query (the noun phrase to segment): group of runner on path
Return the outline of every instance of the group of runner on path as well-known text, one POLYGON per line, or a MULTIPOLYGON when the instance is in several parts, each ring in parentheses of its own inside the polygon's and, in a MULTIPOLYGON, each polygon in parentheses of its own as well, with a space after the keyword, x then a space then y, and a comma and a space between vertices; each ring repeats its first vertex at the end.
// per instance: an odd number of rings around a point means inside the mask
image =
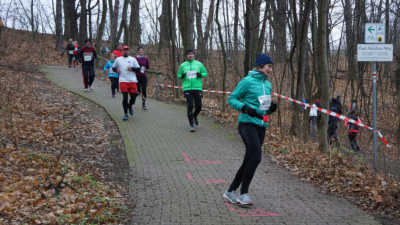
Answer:
MULTIPOLYGON (((242 79, 232 93, 228 98, 228 103, 232 108, 241 112, 238 118, 238 130, 243 142, 245 146, 245 153, 242 163, 237 172, 230 185, 223 194, 223 197, 232 203, 238 203, 244 205, 253 205, 249 192, 249 187, 258 166, 262 158, 262 147, 269 122, 269 116, 277 110, 277 104, 271 101, 272 93, 272 86, 268 79, 272 73, 274 63, 272 59, 269 55, 263 53, 258 55, 255 61, 253 70, 249 71, 248 75, 242 79), (236 190, 240 187, 240 193, 236 194, 236 190)), ((122 104, 124 113, 123 120, 126 121, 129 117, 128 113, 134 115, 133 106, 139 93, 142 92, 142 109, 147 110, 146 105, 146 96, 147 78, 145 70, 150 68, 149 61, 144 55, 144 50, 142 46, 137 48, 138 56, 134 57, 129 56, 130 48, 118 43, 115 50, 110 55, 110 59, 103 68, 110 77, 112 97, 114 97, 119 88, 123 96, 122 104)), ((198 116, 202 108, 202 79, 207 77, 207 71, 202 63, 196 60, 194 51, 190 49, 186 51, 186 61, 180 65, 177 75, 177 78, 182 80, 182 86, 187 105, 187 115, 191 132, 195 132, 195 126, 199 126, 198 116)), ((96 52, 90 44, 90 40, 86 40, 85 45, 78 54, 82 60, 82 68, 84 80, 84 91, 93 90, 92 86, 94 78, 94 61, 96 58, 96 52)), ((358 129, 352 127, 352 136, 348 135, 353 147, 358 149, 358 145, 354 140, 358 129)))

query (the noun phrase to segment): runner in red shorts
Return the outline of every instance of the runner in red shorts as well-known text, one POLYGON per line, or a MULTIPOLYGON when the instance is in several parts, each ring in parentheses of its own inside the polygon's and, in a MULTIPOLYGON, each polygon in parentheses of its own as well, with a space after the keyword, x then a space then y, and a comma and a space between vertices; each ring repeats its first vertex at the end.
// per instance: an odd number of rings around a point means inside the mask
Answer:
POLYGON ((119 73, 119 81, 121 93, 123 94, 123 101, 122 103, 125 115, 124 114, 123 120, 128 120, 129 116, 128 115, 128 109, 130 115, 135 114, 132 107, 135 102, 136 98, 138 94, 137 87, 137 79, 135 71, 140 73, 140 67, 137 61, 134 57, 129 56, 129 47, 124 45, 122 49, 123 53, 123 56, 116 59, 113 65, 113 71, 119 73), (130 98, 129 103, 127 102, 130 94, 130 98))

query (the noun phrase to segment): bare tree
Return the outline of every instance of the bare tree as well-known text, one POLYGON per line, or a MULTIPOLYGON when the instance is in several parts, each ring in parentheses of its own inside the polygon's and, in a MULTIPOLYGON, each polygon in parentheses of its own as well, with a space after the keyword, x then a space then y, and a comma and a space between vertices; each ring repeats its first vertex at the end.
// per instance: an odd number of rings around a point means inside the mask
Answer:
POLYGON ((78 26, 77 21, 79 17, 79 16, 75 7, 75 0, 63 0, 64 12, 64 37, 66 40, 71 38, 75 40, 78 38, 78 26))
MULTIPOLYGON (((296 92, 296 96, 299 101, 304 96, 305 80, 305 75, 306 77, 305 71, 307 63, 306 58, 308 42, 307 35, 311 9, 311 0, 306 0, 305 2, 304 9, 299 10, 303 12, 299 22, 300 26, 298 38, 299 38, 298 42, 300 47, 298 49, 297 77, 296 92)), ((291 133, 296 136, 300 137, 303 132, 301 130, 301 107, 296 104, 295 107, 295 111, 293 115, 292 120, 291 133)), ((304 7, 300 4, 301 8, 304 7)))
POLYGON ((259 50, 257 50, 258 44, 257 45, 258 40, 259 28, 260 20, 259 22, 260 12, 260 8, 261 0, 246 0, 245 25, 244 35, 245 37, 245 44, 244 73, 248 72, 252 66, 252 64, 255 60, 257 54, 259 50))
POLYGON ((141 42, 141 32, 140 17, 139 12, 140 0, 134 0, 136 1, 131 1, 131 12, 129 28, 130 38, 130 45, 133 46, 138 46, 141 42))
MULTIPOLYGON (((328 10, 328 0, 320 0, 318 8, 318 46, 317 50, 318 62, 320 74, 321 86, 318 86, 320 90, 322 103, 322 108, 328 108, 329 98, 329 72, 328 63, 327 42, 328 34, 327 36, 328 10)), ((319 142, 319 149, 322 151, 327 152, 329 146, 327 137, 328 117, 325 113, 321 117, 320 123, 318 124, 319 142)))
POLYGON ((104 30, 106 21, 107 13, 107 0, 102 0, 102 5, 103 7, 101 17, 101 21, 98 28, 97 32, 96 43, 96 50, 97 52, 101 52, 101 47, 102 38, 104 34, 104 30))
POLYGON ((78 39, 80 44, 84 44, 85 39, 88 37, 87 24, 87 7, 86 9, 87 4, 86 0, 80 0, 81 8, 80 18, 79 31, 78 39))
MULTIPOLYGON (((220 46, 222 50, 222 58, 224 67, 223 71, 222 86, 222 91, 225 91, 226 89, 226 78, 227 70, 226 55, 225 46, 223 38, 221 25, 218 18, 219 16, 219 10, 220 0, 217 0, 216 9, 216 15, 215 20, 217 24, 218 29, 218 33, 220 42, 220 46)), ((222 105, 222 112, 225 112, 226 101, 226 97, 224 93, 221 97, 222 102, 221 107, 222 105)))
POLYGON ((160 34, 159 45, 159 49, 170 47, 170 40, 169 27, 169 23, 170 21, 168 20, 169 16, 168 14, 170 11, 171 4, 170 6, 169 1, 170 0, 162 0, 162 12, 159 18, 158 18, 160 25, 160 34))
POLYGON ((119 0, 115 0, 114 7, 114 9, 113 10, 112 0, 109 0, 110 12, 111 17, 110 30, 110 39, 113 46, 115 46, 115 45, 118 41, 116 37, 117 37, 118 27, 119 9, 119 0))
POLYGON ((268 1, 270 2, 273 13, 273 18, 272 22, 273 30, 273 51, 275 58, 274 58, 276 63, 285 63, 286 61, 286 52, 287 54, 286 45, 286 29, 281 29, 285 27, 286 27, 287 16, 286 15, 288 4, 287 5, 287 0, 279 0, 277 1, 268 1))
POLYGON ((205 30, 204 34, 203 31, 202 26, 202 22, 201 18, 204 16, 203 11, 203 0, 195 0, 195 4, 194 5, 196 13, 196 17, 197 39, 197 51, 196 56, 198 60, 203 61, 206 55, 207 49, 207 43, 210 36, 210 32, 211 24, 213 20, 214 11, 214 7, 215 0, 211 0, 209 7, 209 9, 205 30))
POLYGON ((62 1, 60 0, 56 0, 56 15, 55 19, 56 27, 56 44, 55 49, 58 50, 63 50, 63 40, 62 33, 63 35, 62 24, 62 1))
POLYGON ((183 47, 186 49, 194 49, 194 21, 191 12, 193 12, 193 0, 181 0, 179 1, 178 14, 178 20, 182 38, 183 47))

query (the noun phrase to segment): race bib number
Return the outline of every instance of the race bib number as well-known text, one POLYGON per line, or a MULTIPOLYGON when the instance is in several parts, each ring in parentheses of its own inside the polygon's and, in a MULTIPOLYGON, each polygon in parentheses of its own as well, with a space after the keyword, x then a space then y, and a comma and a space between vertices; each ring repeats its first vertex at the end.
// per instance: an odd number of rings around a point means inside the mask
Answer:
POLYGON ((140 68, 140 73, 144 73, 145 71, 145 67, 143 66, 141 67, 140 68))
POLYGON ((85 55, 84 57, 84 61, 91 61, 92 60, 92 56, 89 55, 85 55))
POLYGON ((260 104, 259 109, 262 110, 269 110, 271 103, 271 95, 262 95, 264 96, 260 96, 258 97, 260 104))
POLYGON ((71 50, 70 49, 69 54, 73 54, 74 52, 75 51, 71 50))
POLYGON ((187 71, 187 79, 192 79, 197 78, 197 71, 187 71))

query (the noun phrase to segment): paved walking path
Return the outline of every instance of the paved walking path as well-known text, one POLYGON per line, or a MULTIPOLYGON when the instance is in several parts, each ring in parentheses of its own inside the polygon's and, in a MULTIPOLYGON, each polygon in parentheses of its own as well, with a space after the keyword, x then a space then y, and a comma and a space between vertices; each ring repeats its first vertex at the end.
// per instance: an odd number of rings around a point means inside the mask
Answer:
POLYGON ((272 163, 265 156, 259 166, 250 187, 250 193, 255 206, 248 208, 223 202, 222 195, 241 163, 245 147, 236 131, 217 124, 211 119, 199 116, 200 125, 194 133, 189 132, 189 125, 187 120, 185 107, 161 102, 148 98, 148 111, 141 111, 141 99, 137 98, 137 103, 134 107, 135 115, 130 117, 128 121, 122 121, 122 95, 118 94, 115 99, 111 97, 109 85, 97 79, 94 83, 95 90, 91 92, 83 92, 83 88, 81 71, 60 67, 45 67, 41 70, 46 72, 49 79, 58 85, 87 98, 104 107, 117 124, 125 143, 128 158, 131 168, 131 201, 136 202, 132 224, 318 224, 378 224, 365 213, 344 199, 321 193, 319 189, 299 179, 272 163))

